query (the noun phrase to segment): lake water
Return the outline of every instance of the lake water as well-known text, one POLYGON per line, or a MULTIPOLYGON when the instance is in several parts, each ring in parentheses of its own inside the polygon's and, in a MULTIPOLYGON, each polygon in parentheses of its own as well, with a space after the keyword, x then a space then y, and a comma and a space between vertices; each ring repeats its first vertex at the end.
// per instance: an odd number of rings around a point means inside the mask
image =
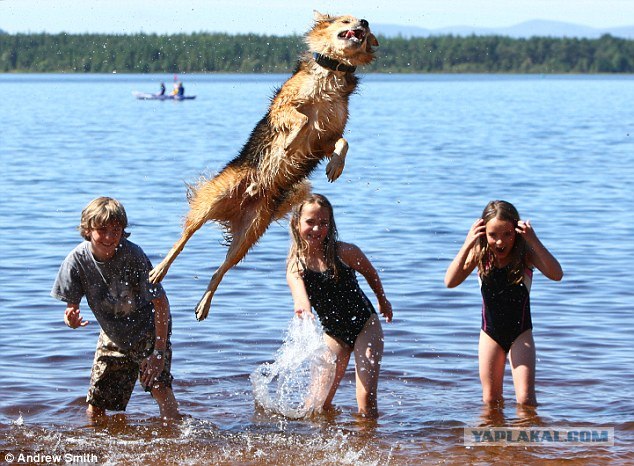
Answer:
MULTIPOLYGON (((255 409, 249 376, 260 364, 272 360, 292 316, 292 301, 285 281, 284 264, 289 242, 286 222, 274 223, 250 255, 221 282, 207 321, 196 322, 193 311, 211 275, 226 253, 218 227, 209 224, 192 238, 164 280, 173 315, 174 391, 187 420, 175 426, 162 425, 155 402, 137 387, 124 416, 110 416, 104 424, 90 426, 83 413, 98 328, 95 322, 74 332, 63 324, 64 305, 48 296, 62 258, 82 239, 76 230, 82 208, 93 198, 104 194, 120 199, 127 209, 132 240, 157 264, 180 234, 182 220, 187 211, 186 186, 203 174, 213 174, 237 154, 285 75, 203 75, 179 76, 196 100, 184 102, 136 101, 131 91, 156 92, 161 80, 171 81, 171 76, 135 75, 0 75, 1 100, 0 271, 0 453, 91 454, 104 464, 527 464, 632 464, 634 460, 634 381, 632 265, 634 261, 634 106, 634 76, 367 75, 352 100, 346 136, 350 145, 346 169, 337 183, 327 183, 322 163, 312 176, 314 191, 328 195, 334 204, 341 239, 358 244, 377 266, 394 309, 394 323, 384 324, 385 348, 379 395, 380 419, 375 423, 356 420, 352 364, 334 401, 342 412, 334 417, 292 421, 255 409), (494 412, 482 409, 477 357, 481 301, 475 275, 454 290, 444 288, 443 275, 475 218, 491 198, 512 201, 564 267, 564 281, 552 283, 536 272, 532 293, 534 333, 538 357, 537 392, 540 405, 532 414, 516 410, 510 372, 505 376, 505 408, 494 412), (493 426, 614 428, 615 446, 584 445, 464 446, 464 427, 493 426)), ((94 320, 84 302, 86 318, 94 320)))

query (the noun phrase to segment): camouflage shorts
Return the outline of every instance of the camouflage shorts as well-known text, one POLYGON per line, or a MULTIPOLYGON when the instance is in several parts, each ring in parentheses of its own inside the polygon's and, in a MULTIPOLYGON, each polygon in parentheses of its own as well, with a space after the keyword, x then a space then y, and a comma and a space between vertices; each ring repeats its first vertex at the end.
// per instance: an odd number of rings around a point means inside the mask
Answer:
MULTIPOLYGON (((125 410, 134 388, 136 381, 140 376, 140 363, 152 353, 155 338, 153 332, 149 334, 130 350, 122 350, 101 330, 99 337, 91 374, 90 386, 86 401, 90 404, 106 410, 125 410)), ((165 353, 165 363, 163 371, 156 380, 154 386, 170 387, 173 378, 170 372, 172 355, 171 346, 169 339, 165 353)), ((152 387, 143 386, 145 391, 151 391, 152 387)))

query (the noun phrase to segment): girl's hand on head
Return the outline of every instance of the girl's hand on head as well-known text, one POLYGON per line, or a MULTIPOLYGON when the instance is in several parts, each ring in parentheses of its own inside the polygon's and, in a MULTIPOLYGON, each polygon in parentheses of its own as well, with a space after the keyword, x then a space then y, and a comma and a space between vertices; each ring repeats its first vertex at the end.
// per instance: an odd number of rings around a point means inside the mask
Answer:
POLYGON ((524 238, 528 247, 527 256, 528 262, 541 271, 543 275, 552 280, 558 281, 563 278, 563 271, 561 266, 557 260, 540 241, 532 227, 529 220, 523 221, 519 220, 515 231, 524 238))
POLYGON ((64 321, 67 326, 73 329, 80 327, 84 327, 89 324, 89 321, 85 321, 81 315, 78 307, 74 306, 70 306, 65 309, 64 317, 64 321))
POLYGON ((479 238, 483 237, 485 235, 486 227, 484 220, 482 218, 478 218, 473 224, 470 229, 465 240, 465 244, 470 248, 474 246, 478 242, 479 238))
POLYGON ((519 220, 516 229, 515 229, 518 234, 524 237, 525 241, 529 244, 529 246, 533 245, 537 240, 537 236, 535 232, 530 223, 530 220, 527 219, 526 221, 519 220))

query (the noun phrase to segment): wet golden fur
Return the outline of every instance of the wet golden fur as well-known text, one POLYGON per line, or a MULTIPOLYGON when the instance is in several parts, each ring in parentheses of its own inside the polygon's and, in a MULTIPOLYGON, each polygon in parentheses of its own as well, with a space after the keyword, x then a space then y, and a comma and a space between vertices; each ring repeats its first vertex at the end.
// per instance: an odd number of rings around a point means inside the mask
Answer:
POLYGON ((272 221, 283 218, 294 205, 309 196, 310 188, 307 178, 322 159, 330 158, 325 171, 330 182, 336 180, 343 171, 348 144, 342 137, 348 117, 348 99, 357 86, 358 79, 352 70, 336 71, 318 64, 312 54, 316 52, 344 65, 353 66, 368 64, 373 60, 373 47, 379 45, 366 22, 350 16, 333 17, 316 13, 314 27, 305 35, 309 52, 300 59, 296 71, 283 85, 274 97, 267 113, 256 126, 239 154, 216 177, 201 182, 189 191, 190 210, 186 218, 182 235, 159 265, 150 272, 150 280, 155 283, 161 280, 190 237, 206 222, 215 221, 224 227, 229 246, 225 261, 214 273, 205 293, 196 309, 196 318, 201 320, 207 317, 213 295, 225 273, 239 262, 264 233, 272 221))

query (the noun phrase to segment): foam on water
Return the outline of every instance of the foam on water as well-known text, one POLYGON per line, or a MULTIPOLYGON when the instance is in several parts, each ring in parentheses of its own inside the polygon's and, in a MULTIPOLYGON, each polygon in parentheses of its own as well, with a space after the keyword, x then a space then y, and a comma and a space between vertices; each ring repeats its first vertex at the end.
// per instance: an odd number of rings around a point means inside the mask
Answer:
POLYGON ((294 317, 289 324, 282 346, 277 351, 274 362, 261 364, 250 376, 252 382, 255 401, 266 410, 291 418, 301 418, 320 412, 333 381, 335 369, 335 357, 325 344, 322 327, 316 319, 294 317))

